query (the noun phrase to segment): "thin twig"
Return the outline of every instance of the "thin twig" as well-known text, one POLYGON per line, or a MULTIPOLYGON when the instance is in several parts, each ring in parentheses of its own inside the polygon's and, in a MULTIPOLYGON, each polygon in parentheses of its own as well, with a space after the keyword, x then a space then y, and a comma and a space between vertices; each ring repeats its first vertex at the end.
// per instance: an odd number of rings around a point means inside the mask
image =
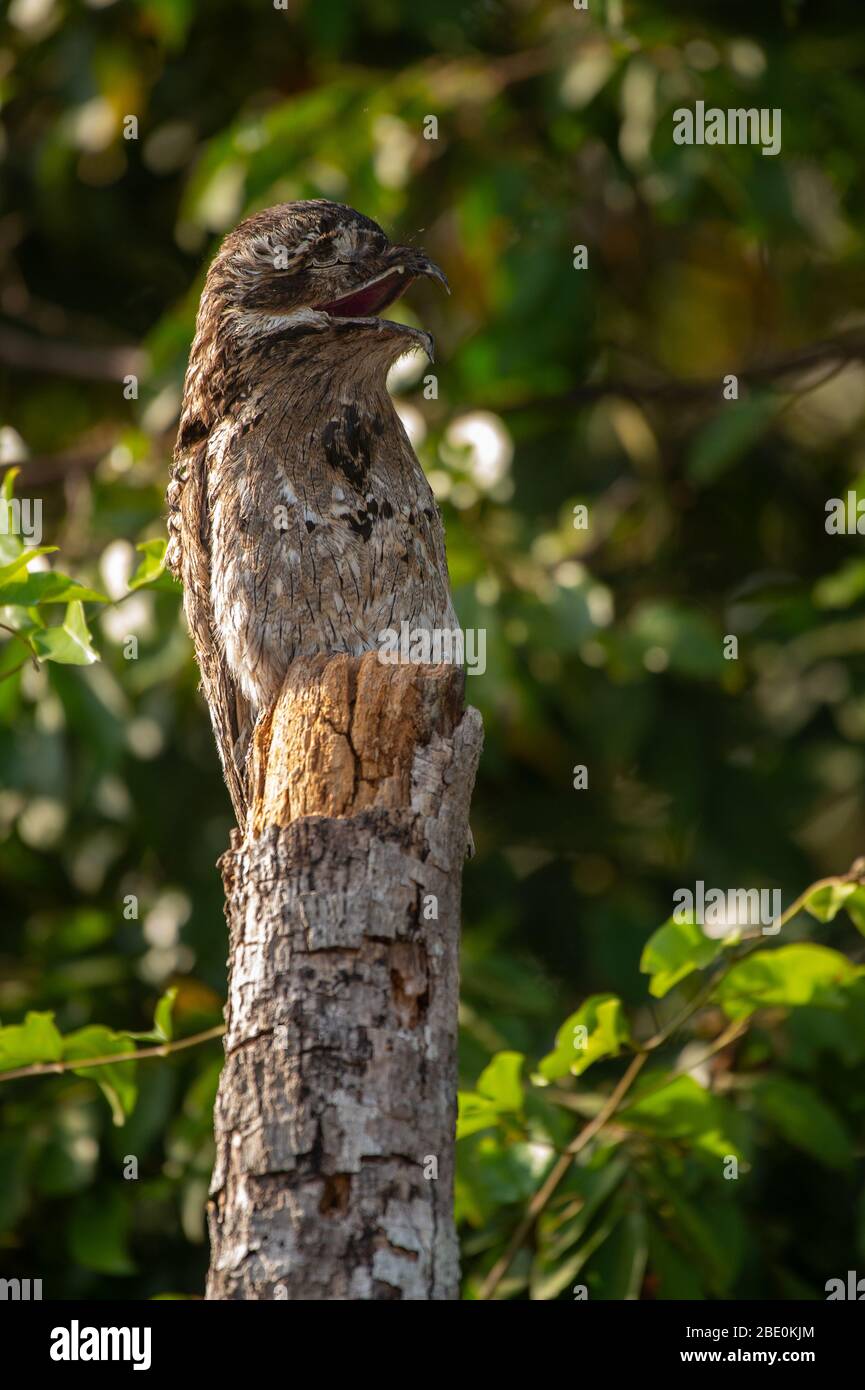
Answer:
MULTIPOLYGON (((610 396, 619 396, 634 400, 703 400, 720 394, 720 377, 691 379, 667 378, 639 381, 613 378, 595 382, 586 382, 568 391, 545 397, 535 397, 519 401, 500 401, 496 408, 508 412, 589 404, 610 396)), ((776 385, 779 378, 824 365, 836 364, 825 380, 834 375, 835 371, 851 362, 865 360, 865 336, 859 329, 848 335, 807 345, 788 354, 739 368, 735 373, 741 383, 753 385, 776 385)), ((826 383, 822 380, 801 388, 801 395, 826 383)))
POLYGON ((226 1025, 220 1024, 202 1032, 185 1038, 150 1047, 112 1055, 105 1055, 93 1058, 75 1059, 71 1058, 56 1062, 38 1063, 0 1072, 0 1083, 15 1079, 51 1074, 61 1074, 82 1069, 133 1061, 154 1057, 166 1057, 182 1050, 192 1047, 224 1035, 226 1025))
POLYGON ((580 1132, 557 1161, 529 1204, 504 1253, 488 1273, 478 1293, 478 1300, 484 1301, 492 1298, 534 1223, 569 1170, 574 1159, 615 1113, 649 1056, 648 1052, 641 1052, 633 1057, 626 1071, 600 1111, 580 1132))
MULTIPOLYGON (((656 1084, 641 1091, 640 1100, 660 1092, 682 1076, 690 1074, 728 1046, 746 1030, 747 1020, 741 1019, 733 1021, 703 1053, 695 1058, 691 1058, 675 1067, 656 1084)), ((528 1141, 533 1147, 548 1148, 559 1154, 569 1154, 569 1148, 562 1149, 531 1137, 528 1141)), ((570 1097, 558 1099, 552 1095, 554 1102, 566 1106, 570 1097)))

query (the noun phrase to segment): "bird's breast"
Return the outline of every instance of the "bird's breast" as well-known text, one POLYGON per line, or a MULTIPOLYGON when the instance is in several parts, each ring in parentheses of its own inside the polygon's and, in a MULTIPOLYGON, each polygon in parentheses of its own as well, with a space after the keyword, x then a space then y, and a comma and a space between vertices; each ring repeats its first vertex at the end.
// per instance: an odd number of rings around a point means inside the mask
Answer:
POLYGON ((237 421, 213 431, 208 452, 208 501, 210 521, 211 597, 215 624, 226 658, 245 695, 258 707, 276 698, 290 662, 297 656, 346 651, 357 655, 380 644, 381 634, 407 621, 413 629, 430 630, 457 627, 448 587, 442 523, 429 485, 389 402, 366 413, 350 403, 293 432, 291 420, 259 419, 252 429, 237 421))

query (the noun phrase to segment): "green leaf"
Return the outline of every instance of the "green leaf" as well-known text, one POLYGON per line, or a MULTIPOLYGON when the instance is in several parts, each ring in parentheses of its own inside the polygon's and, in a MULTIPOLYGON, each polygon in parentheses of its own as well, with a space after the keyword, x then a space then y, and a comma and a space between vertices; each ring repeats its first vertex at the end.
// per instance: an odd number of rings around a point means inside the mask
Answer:
POLYGON ((8 468, 3 477, 0 486, 0 497, 7 501, 11 501, 14 494, 14 484, 21 471, 20 467, 13 466, 8 468))
POLYGON ((550 1153, 539 1153, 537 1147, 527 1142, 512 1141, 500 1132, 493 1130, 485 1134, 475 1134, 460 1144, 455 1186, 455 1206, 458 1220, 479 1227, 492 1218, 502 1206, 525 1203, 537 1189, 550 1164, 550 1153))
POLYGON ((0 561, 4 565, 9 562, 20 561, 21 565, 26 565, 27 561, 35 552, 31 550, 29 555, 25 554, 25 547, 22 539, 15 531, 11 523, 11 512, 8 504, 13 500, 14 482, 21 470, 15 466, 5 471, 0 488, 0 516, 2 520, 0 527, 0 561))
POLYGON ((773 950, 762 950, 737 963, 720 982, 713 996, 731 1019, 747 1018, 759 1008, 813 1005, 842 1008, 846 1002, 839 987, 865 973, 836 951, 811 943, 797 943, 773 950))
POLYGON ((40 604, 67 602, 74 600, 108 602, 106 596, 81 584, 62 573, 52 571, 28 574, 21 582, 11 581, 0 585, 0 604, 27 607, 40 604))
MULTIPOLYGON (((56 551, 59 547, 53 546, 41 546, 39 547, 25 548, 11 560, 0 566, 0 586, 4 586, 22 572, 35 557, 56 551)), ((7 604, 16 600, 0 597, 0 603, 7 604)), ((2 594, 2 587, 0 587, 0 594, 2 594)))
POLYGON ((69 602, 63 625, 39 630, 33 633, 33 644, 41 660, 74 665, 88 665, 100 659, 91 644, 91 635, 87 626, 82 602, 69 602))
POLYGON ((177 987, 171 987, 161 997, 157 1003, 154 1015, 154 1025, 152 1029, 145 1032, 132 1032, 128 1036, 137 1040, 159 1042, 170 1041, 173 1035, 172 1011, 178 992, 177 987))
POLYGON ((622 1157, 609 1158, 613 1150, 607 1150, 601 1166, 595 1166, 595 1161, 573 1168, 538 1222, 537 1247, 531 1268, 531 1298, 538 1302, 546 1302, 559 1296, 615 1230, 627 1209, 619 1189, 630 1168, 622 1157))
POLYGON ((737 943, 741 936, 737 930, 723 938, 708 938, 698 924, 692 921, 680 922, 671 917, 648 940, 641 956, 640 971, 651 975, 649 990, 654 997, 663 997, 675 985, 694 971, 706 968, 727 948, 737 943))
POLYGON ((29 1012, 23 1024, 0 1028, 0 1071, 9 1070, 36 1063, 59 1061, 62 1056, 62 1038, 54 1022, 54 1013, 29 1012))
POLYGON ((799 1081, 783 1076, 772 1076, 760 1082, 754 1092, 758 1113, 765 1118, 793 1145, 830 1167, 838 1169, 849 1169, 854 1159, 854 1147, 850 1136, 835 1113, 814 1090, 799 1081))
POLYGON ((591 1257, 594 1252, 609 1236, 615 1228, 616 1218, 612 1216, 602 1222, 582 1246, 556 1268, 547 1273, 543 1273, 538 1261, 533 1264, 531 1294, 532 1301, 548 1301, 556 1298, 576 1277, 591 1257))
POLYGON ((833 1054, 846 1067, 856 1067, 865 1060, 865 978, 857 977, 840 988, 841 1004, 835 997, 828 1007, 801 1005, 790 1013, 786 1019, 785 1032, 790 1047, 785 1046, 784 1058, 788 1070, 817 1072, 824 1054, 833 1054))
MULTIPOLYGON (((94 1081, 98 1084, 111 1108, 113 1121, 117 1125, 122 1125, 134 1108, 137 1095, 136 1062, 102 1064, 97 1067, 73 1067, 74 1074, 94 1081)), ((128 1034, 121 1034, 101 1025, 89 1025, 63 1038, 63 1059, 70 1060, 101 1057, 127 1053, 134 1050, 134 1042, 128 1034)))
POLYGON ((481 1074, 475 1092, 461 1092, 458 1097, 457 1139, 461 1139, 498 1123, 503 1114, 522 1111, 524 1092, 521 1074, 525 1055, 514 1052, 501 1052, 495 1056, 481 1074))
POLYGON ((840 882, 823 886, 815 890, 804 902, 805 909, 813 916, 822 922, 831 922, 847 901, 857 890, 857 886, 854 882, 846 883, 840 882))
POLYGON ((610 1202, 628 1172, 628 1164, 623 1158, 608 1159, 602 1166, 575 1167, 538 1222, 536 1255, 533 1261, 530 1283, 532 1300, 545 1301, 558 1297, 589 1258, 597 1243, 588 1234, 597 1217, 600 1230, 608 1234, 614 1227, 618 1215, 609 1211, 610 1202))
POLYGON ((172 987, 161 997, 156 1006, 154 1017, 154 1030, 163 1040, 170 1041, 173 1035, 173 1024, 172 1013, 178 991, 176 987, 172 987))
POLYGON ((500 1112, 493 1103, 474 1092, 458 1092, 458 1116, 456 1130, 456 1140, 464 1139, 480 1131, 496 1126, 500 1119, 500 1112))
POLYGON ((524 1059, 524 1054, 516 1052, 501 1052, 496 1054, 482 1073, 477 1084, 477 1090, 480 1095, 493 1103, 502 1111, 518 1111, 522 1109, 524 1090, 521 1076, 524 1059))
POLYGON ((691 1141, 692 1147, 717 1157, 742 1156, 741 1124, 733 1108, 702 1086, 692 1076, 680 1075, 659 1087, 657 1078, 645 1084, 646 1094, 640 1095, 618 1115, 617 1122, 659 1137, 691 1141))
POLYGON ((572 1254, 553 1268, 546 1270, 541 1256, 537 1257, 532 1268, 532 1289, 531 1296, 533 1301, 548 1301, 557 1297, 579 1273, 600 1246, 608 1239, 621 1217, 621 1206, 614 1201, 602 1207, 598 1221, 572 1254))
POLYGON ((167 544, 165 539, 158 538, 139 543, 135 548, 143 554, 143 559, 127 584, 130 591, 146 587, 174 591, 178 590, 178 583, 165 571, 165 559, 167 544))
POLYGON ((621 1000, 613 994, 597 994, 589 997, 577 1012, 571 1015, 557 1031, 555 1049, 540 1061, 537 1071, 547 1080, 556 1080, 568 1074, 579 1075, 601 1057, 617 1057, 630 1038, 630 1031, 621 1000))
POLYGON ((853 923, 859 932, 865 935, 865 887, 857 886, 854 893, 845 899, 844 906, 853 923))

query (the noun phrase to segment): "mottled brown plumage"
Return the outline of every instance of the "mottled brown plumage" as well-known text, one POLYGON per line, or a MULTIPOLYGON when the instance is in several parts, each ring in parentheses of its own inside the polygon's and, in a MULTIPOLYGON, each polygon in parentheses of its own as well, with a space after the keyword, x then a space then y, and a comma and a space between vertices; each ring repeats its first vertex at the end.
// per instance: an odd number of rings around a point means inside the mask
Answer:
POLYGON ((183 580, 185 608, 229 791, 241 826, 247 811, 245 759, 254 719, 277 697, 290 663, 296 656, 375 649, 384 628, 457 629, 447 579, 442 522, 431 491, 385 387, 386 371, 399 356, 417 345, 433 355, 429 335, 375 316, 421 274, 445 280, 436 266, 415 249, 391 245, 379 226, 348 207, 320 200, 281 205, 245 220, 225 240, 206 277, 188 369, 170 489, 168 566, 183 580))

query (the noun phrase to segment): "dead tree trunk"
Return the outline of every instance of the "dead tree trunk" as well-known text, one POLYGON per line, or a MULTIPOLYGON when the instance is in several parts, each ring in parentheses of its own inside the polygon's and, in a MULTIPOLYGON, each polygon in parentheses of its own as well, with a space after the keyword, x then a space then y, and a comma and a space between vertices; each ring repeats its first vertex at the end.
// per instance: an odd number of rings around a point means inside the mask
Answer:
POLYGON ((462 706, 463 675, 456 667, 387 666, 372 652, 361 657, 316 657, 294 663, 277 705, 255 731, 249 830, 222 859, 230 937, 226 1054, 215 1114, 216 1152, 209 1216, 212 1249, 208 1299, 447 1300, 458 1297, 458 1256, 452 1211, 461 868, 468 844, 468 810, 481 741, 480 715, 462 706))

